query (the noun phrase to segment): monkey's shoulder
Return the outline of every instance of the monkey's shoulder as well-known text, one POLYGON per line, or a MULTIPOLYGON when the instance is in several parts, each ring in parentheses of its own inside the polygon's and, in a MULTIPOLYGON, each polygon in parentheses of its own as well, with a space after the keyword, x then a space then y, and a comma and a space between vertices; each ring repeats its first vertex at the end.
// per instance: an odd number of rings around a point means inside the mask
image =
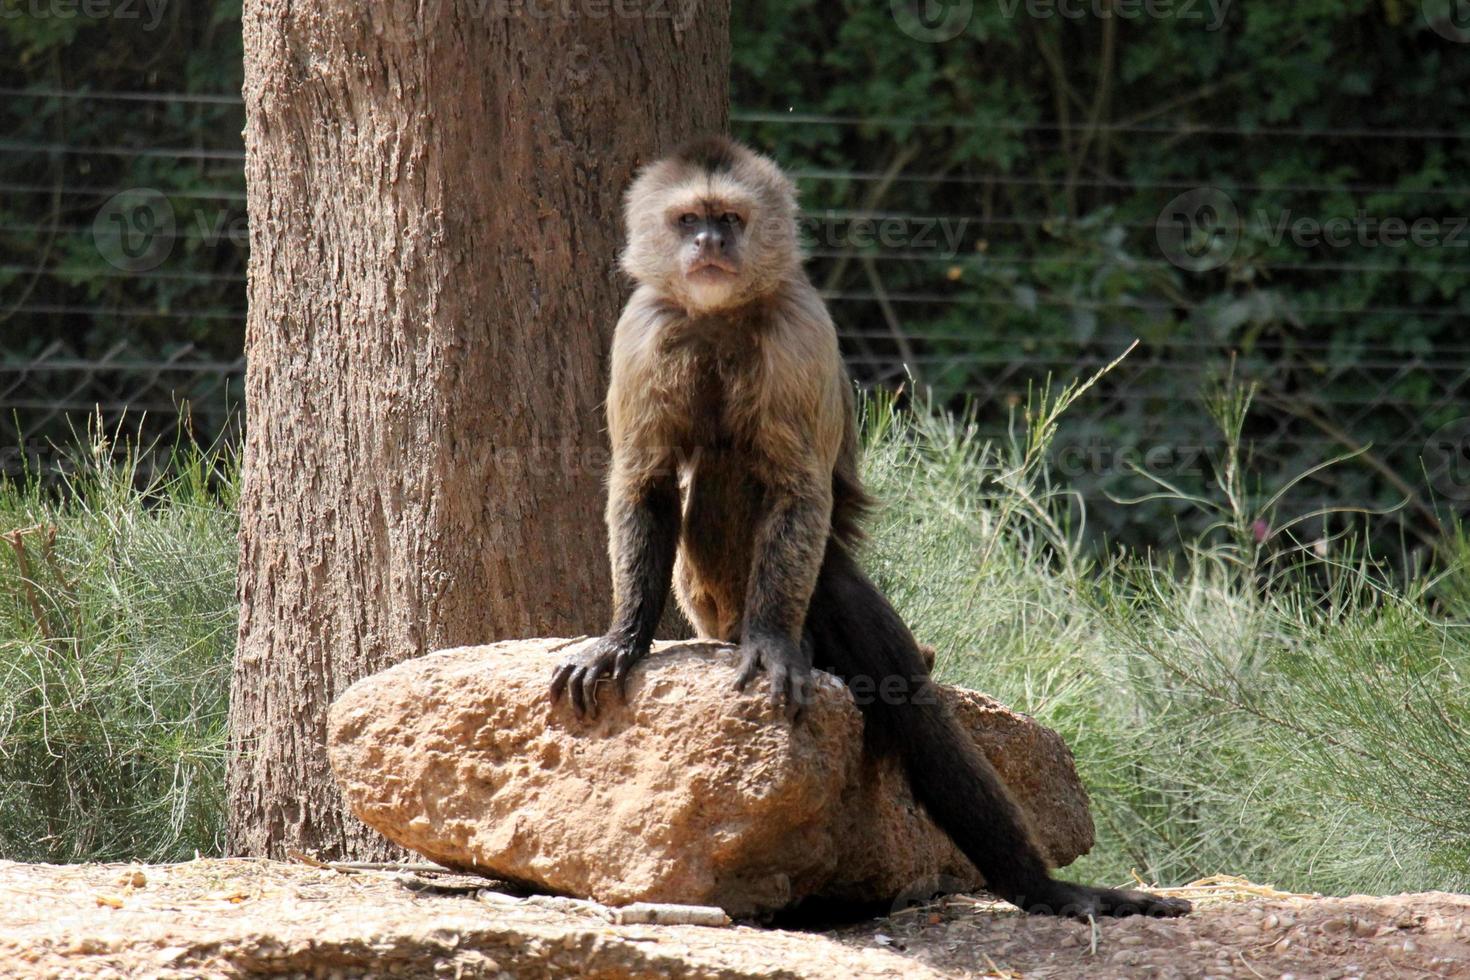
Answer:
POLYGON ((764 335, 767 342, 794 359, 803 370, 815 370, 824 375, 833 370, 842 370, 836 329, 825 305, 816 289, 803 279, 793 283, 773 296, 768 327, 764 335))
POLYGON ((628 301, 615 333, 613 354, 642 360, 675 357, 717 358, 734 367, 743 361, 771 363, 771 355, 808 371, 840 361, 835 328, 819 295, 805 280, 792 282, 754 303, 735 309, 691 314, 652 288, 640 287, 628 301))

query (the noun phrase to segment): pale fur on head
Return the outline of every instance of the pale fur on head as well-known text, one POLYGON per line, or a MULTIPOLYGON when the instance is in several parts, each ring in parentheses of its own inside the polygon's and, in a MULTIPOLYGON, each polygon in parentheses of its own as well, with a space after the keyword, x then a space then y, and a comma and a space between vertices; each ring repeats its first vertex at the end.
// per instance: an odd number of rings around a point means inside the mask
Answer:
POLYGON ((625 196, 625 224, 628 240, 621 257, 621 267, 637 281, 695 314, 742 306, 775 290, 800 264, 796 223, 796 188, 774 161, 726 137, 711 137, 692 142, 670 156, 647 165, 638 174, 625 196), (681 241, 676 222, 682 213, 703 208, 732 210, 744 219, 740 237, 740 273, 726 283, 688 280, 680 260, 681 241))

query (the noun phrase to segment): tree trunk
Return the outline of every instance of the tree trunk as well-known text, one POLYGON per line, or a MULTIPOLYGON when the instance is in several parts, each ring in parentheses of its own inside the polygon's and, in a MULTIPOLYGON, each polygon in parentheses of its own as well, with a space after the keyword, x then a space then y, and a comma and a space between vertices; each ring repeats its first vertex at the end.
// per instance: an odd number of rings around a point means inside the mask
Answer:
POLYGON ((325 716, 331 700, 352 681, 434 648, 504 638, 601 632, 609 598, 601 481, 605 452, 601 410, 607 346, 625 289, 615 268, 620 195, 636 166, 694 134, 723 130, 727 119, 728 0, 246 0, 244 21, 247 170, 251 234, 246 437, 241 508, 240 627, 231 698, 229 848, 232 853, 280 856, 290 847, 334 858, 375 859, 392 851, 343 809, 324 755, 325 716))

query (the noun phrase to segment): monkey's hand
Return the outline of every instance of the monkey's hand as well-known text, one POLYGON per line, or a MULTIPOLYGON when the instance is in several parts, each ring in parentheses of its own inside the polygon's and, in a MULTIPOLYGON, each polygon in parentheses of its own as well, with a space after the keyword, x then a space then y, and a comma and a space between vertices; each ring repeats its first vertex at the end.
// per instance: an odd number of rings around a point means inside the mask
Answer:
POLYGON ((610 679, 615 683, 620 697, 626 702, 626 681, 631 668, 648 654, 648 647, 638 648, 636 642, 620 634, 612 633, 593 642, 577 653, 568 656, 555 668, 550 689, 551 702, 556 703, 566 692, 577 717, 596 717, 598 707, 596 693, 598 683, 604 679, 610 679))
POLYGON ((737 691, 743 691, 758 672, 764 669, 770 678, 769 703, 773 708, 784 711, 789 720, 795 721, 811 699, 812 667, 810 652, 785 636, 769 634, 747 634, 741 641, 742 662, 735 686, 737 691))

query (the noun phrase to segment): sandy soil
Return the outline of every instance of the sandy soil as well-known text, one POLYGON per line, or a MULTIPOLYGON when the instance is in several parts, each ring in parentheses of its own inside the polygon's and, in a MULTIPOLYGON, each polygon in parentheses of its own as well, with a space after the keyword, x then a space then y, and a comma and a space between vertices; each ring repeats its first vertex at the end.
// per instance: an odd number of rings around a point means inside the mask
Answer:
POLYGON ((1225 880, 1201 887, 1171 890, 1194 900, 1197 911, 1185 920, 1110 920, 1090 925, 1022 916, 997 903, 957 896, 875 922, 849 926, 828 934, 850 948, 890 948, 949 975, 1043 978, 1322 978, 1470 977, 1470 896, 1430 893, 1380 897, 1325 898, 1316 896, 1291 896, 1225 880))
POLYGON ((1179 890, 1196 901, 1198 911, 1186 920, 1077 923, 1026 917, 989 902, 959 896, 885 917, 814 932, 731 926, 619 924, 616 913, 594 903, 546 897, 517 898, 462 876, 370 870, 350 873, 299 864, 242 860, 205 860, 166 866, 0 864, 0 977, 230 977, 251 975, 481 977, 959 977, 1470 977, 1470 897, 1432 893, 1384 898, 1287 896, 1229 879, 1179 890))

